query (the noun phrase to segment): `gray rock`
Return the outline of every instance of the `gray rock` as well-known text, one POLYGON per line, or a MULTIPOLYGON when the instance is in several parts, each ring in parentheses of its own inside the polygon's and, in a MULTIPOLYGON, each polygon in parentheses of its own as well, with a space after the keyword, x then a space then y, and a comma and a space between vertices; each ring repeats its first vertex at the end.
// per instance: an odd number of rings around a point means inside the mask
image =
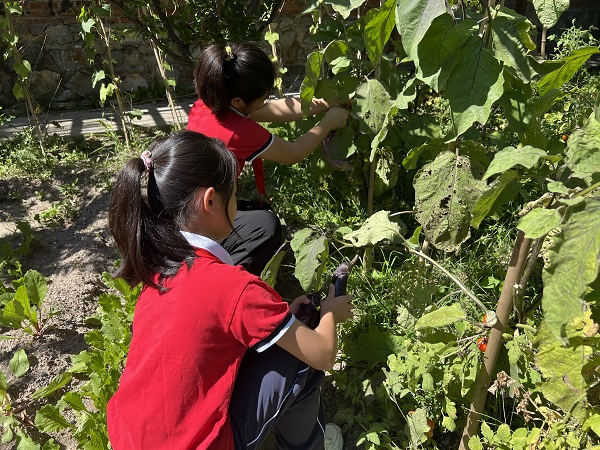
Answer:
POLYGON ((120 89, 125 92, 133 91, 141 87, 147 88, 149 85, 148 81, 144 78, 138 73, 133 73, 125 78, 120 85, 120 89))
POLYGON ((43 69, 39 71, 32 71, 29 76, 30 82, 30 91, 34 99, 40 103, 45 104, 50 103, 60 83, 61 79, 60 74, 50 70, 43 69))

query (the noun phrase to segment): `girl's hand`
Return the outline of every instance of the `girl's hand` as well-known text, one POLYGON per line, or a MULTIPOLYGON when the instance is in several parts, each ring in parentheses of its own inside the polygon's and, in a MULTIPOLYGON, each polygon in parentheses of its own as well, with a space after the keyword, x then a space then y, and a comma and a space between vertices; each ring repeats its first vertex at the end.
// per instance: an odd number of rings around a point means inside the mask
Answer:
POLYGON ((340 297, 335 297, 335 285, 330 284, 327 298, 321 303, 321 317, 330 312, 333 313, 335 323, 342 323, 353 316, 352 310, 354 309, 354 305, 352 304, 353 296, 349 294, 338 296, 340 297))
POLYGON ((327 121, 330 128, 330 130, 336 130, 345 127, 349 114, 349 110, 339 107, 333 107, 328 110, 324 117, 323 116, 322 122, 327 121))
POLYGON ((297 314, 301 305, 310 303, 310 301, 306 295, 301 295, 303 296, 298 297, 292 301, 289 305, 290 312, 295 315, 297 314))

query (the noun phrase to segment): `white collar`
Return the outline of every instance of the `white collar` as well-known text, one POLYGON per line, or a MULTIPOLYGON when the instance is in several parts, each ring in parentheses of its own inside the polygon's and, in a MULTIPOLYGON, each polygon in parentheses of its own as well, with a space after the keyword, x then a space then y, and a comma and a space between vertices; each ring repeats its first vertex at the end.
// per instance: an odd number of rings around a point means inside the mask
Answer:
POLYGON ((211 253, 221 261, 229 265, 234 265, 234 262, 229 254, 220 244, 213 240, 207 237, 193 233, 184 231, 180 231, 183 236, 185 237, 189 244, 196 248, 203 249, 211 253))
POLYGON ((234 112, 243 117, 247 118, 247 116, 232 106, 230 104, 229 108, 234 112))

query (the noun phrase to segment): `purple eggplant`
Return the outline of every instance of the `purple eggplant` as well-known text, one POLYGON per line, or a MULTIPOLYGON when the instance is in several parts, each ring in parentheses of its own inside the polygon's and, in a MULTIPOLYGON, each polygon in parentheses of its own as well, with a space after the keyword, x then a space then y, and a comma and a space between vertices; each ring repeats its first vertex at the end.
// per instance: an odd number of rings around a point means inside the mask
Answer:
POLYGON ((331 154, 330 147, 330 142, 335 134, 335 131, 330 131, 322 141, 322 151, 326 162, 333 170, 342 171, 351 171, 354 167, 352 162, 348 160, 342 160, 334 159, 331 154))
POLYGON ((332 282, 335 287, 335 297, 341 296, 346 294, 346 289, 347 285, 348 277, 352 268, 358 260, 358 255, 356 255, 351 261, 345 262, 339 265, 336 269, 333 274, 332 282))
MULTIPOLYGON (((320 319, 320 306, 322 297, 320 292, 313 292, 307 296, 311 303, 301 305, 295 317, 313 330, 318 326, 320 319)), ((352 260, 341 264, 337 267, 333 273, 332 283, 335 287, 335 297, 341 296, 346 294, 346 290, 349 273, 358 260, 358 254, 352 260)))

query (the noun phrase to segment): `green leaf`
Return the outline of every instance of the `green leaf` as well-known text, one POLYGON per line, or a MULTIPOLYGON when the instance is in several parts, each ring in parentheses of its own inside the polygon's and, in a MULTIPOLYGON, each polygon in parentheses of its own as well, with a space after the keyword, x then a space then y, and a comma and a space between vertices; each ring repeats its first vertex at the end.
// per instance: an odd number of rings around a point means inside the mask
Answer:
POLYGON ((542 373, 544 381, 537 384, 538 388, 547 399, 564 410, 570 412, 578 419, 583 419, 586 414, 585 407, 581 402, 585 399, 586 383, 582 373, 583 366, 592 353, 592 348, 588 346, 564 347, 562 343, 551 330, 545 320, 538 329, 536 338, 537 352, 535 361, 542 373))
POLYGON ((412 148, 408 153, 406 157, 403 159, 402 164, 406 170, 416 169, 419 158, 424 154, 428 156, 427 160, 433 159, 440 153, 447 150, 447 145, 443 141, 438 139, 433 140, 428 142, 417 147, 412 148))
POLYGON ((591 175, 600 173, 600 122, 592 115, 588 122, 581 129, 577 130, 571 134, 567 142, 566 155, 566 165, 573 171, 575 175, 583 178, 587 175, 591 175))
POLYGON ((471 36, 460 48, 456 57, 457 62, 447 81, 443 94, 449 101, 453 116, 456 135, 461 135, 476 122, 485 124, 490 114, 493 103, 502 96, 504 80, 501 63, 496 59, 490 50, 484 47, 480 38, 471 36))
POLYGON ((490 443, 494 441, 494 434, 493 432, 487 423, 487 422, 483 421, 481 427, 481 433, 484 438, 486 442, 490 443))
POLYGON ((29 61, 25 60, 24 60, 20 63, 15 63, 13 64, 13 68, 18 75, 24 80, 28 78, 29 74, 32 70, 29 61))
POLYGON ((261 279, 272 287, 276 286, 275 285, 278 272, 286 252, 287 251, 283 250, 275 254, 269 261, 264 268, 261 274, 261 279))
POLYGON ((90 33, 90 32, 92 28, 95 24, 95 20, 94 18, 90 18, 86 20, 81 22, 81 27, 85 34, 90 33))
POLYGON ((52 438, 47 441, 46 441, 42 447, 42 450, 61 450, 60 445, 53 440, 52 438))
POLYGON ((479 197, 472 211, 471 226, 478 228, 481 223, 485 218, 494 213, 496 209, 514 198, 518 192, 520 187, 515 181, 519 179, 519 175, 514 170, 507 170, 495 179, 479 197))
POLYGON ((549 263, 543 274, 544 286, 542 304, 544 312, 544 318, 550 330, 557 338, 567 341, 564 329, 565 324, 571 319, 580 316, 584 305, 584 297, 589 285, 596 280, 600 266, 600 200, 596 198, 586 198, 584 202, 568 208, 563 221, 562 231, 553 238, 553 244, 548 255, 549 263))
POLYGON ((384 4, 379 8, 371 8, 367 13, 364 20, 364 41, 369 59, 374 66, 378 64, 382 54, 384 46, 389 39, 395 24, 395 0, 386 0, 384 4))
POLYGON ((455 251, 470 235, 471 212, 481 192, 485 189, 486 183, 474 177, 481 169, 466 156, 456 156, 454 152, 444 151, 437 156, 435 160, 422 167, 414 177, 413 184, 415 191, 415 216, 423 227, 423 231, 428 240, 437 248, 444 251, 455 251))
POLYGON ((377 364, 386 361, 388 356, 394 353, 394 346, 389 339, 392 336, 388 333, 380 331, 376 326, 372 325, 367 333, 360 334, 356 340, 344 344, 344 351, 353 362, 366 361, 369 367, 373 367, 377 364))
POLYGON ((395 108, 399 110, 405 110, 409 108, 411 102, 415 100, 417 92, 417 88, 420 84, 416 78, 411 78, 406 84, 403 89, 393 103, 391 108, 395 108))
POLYGON ((20 428, 17 428, 16 433, 17 450, 40 450, 40 445, 32 440, 31 436, 24 431, 20 428))
POLYGON ((47 290, 47 279, 38 272, 34 270, 28 270, 24 277, 24 285, 26 286, 28 298, 29 298, 30 304, 35 306, 39 309, 41 309, 43 300, 45 297, 47 290))
POLYGON ((569 0, 532 0, 534 6, 538 17, 543 26, 548 29, 552 27, 557 23, 559 18, 569 7, 569 0))
POLYGON ((468 448, 471 450, 483 450, 483 447, 478 436, 474 435, 469 438, 468 445, 467 449, 468 448))
POLYGON ((70 382, 72 377, 71 372, 65 372, 59 375, 58 375, 51 380, 50 384, 44 387, 39 388, 32 394, 31 399, 39 399, 47 397, 70 382))
POLYGON ((357 87, 351 114, 359 121, 361 132, 372 137, 378 134, 382 128, 391 105, 391 100, 389 95, 382 83, 375 79, 370 79, 357 87))
POLYGON ((390 212, 382 210, 375 213, 367 219, 359 229, 344 235, 344 239, 350 241, 354 246, 359 247, 374 245, 384 242, 396 242, 405 231, 405 227, 403 223, 399 221, 391 221, 389 216, 390 212))
POLYGON ((321 72, 323 57, 322 53, 317 51, 309 54, 305 66, 305 77, 300 88, 300 95, 303 114, 308 114, 314 94, 321 72))
POLYGON ((493 47, 495 56, 507 66, 512 68, 523 82, 529 83, 535 74, 529 60, 528 53, 536 47, 529 35, 529 30, 534 26, 526 18, 514 13, 511 15, 507 14, 508 9, 502 8, 501 11, 492 23, 493 39, 493 47))
POLYGON ((3 372, 0 369, 0 394, 4 394, 7 392, 8 388, 8 384, 5 376, 3 372))
POLYGON ((584 47, 572 51, 570 55, 563 60, 564 64, 559 68, 544 76, 538 83, 538 88, 541 95, 542 95, 552 89, 560 89, 564 84, 570 80, 577 71, 592 55, 600 53, 600 50, 596 47, 584 47))
POLYGON ((396 3, 396 26, 402 38, 402 44, 407 54, 415 61, 418 59, 417 52, 417 47, 426 33, 435 18, 446 13, 446 7, 443 1, 437 0, 403 0, 396 3))
POLYGON ((325 60, 329 65, 335 60, 342 57, 348 57, 351 55, 351 51, 350 47, 346 41, 342 40, 333 40, 325 47, 324 54, 325 60))
POLYGON ((37 411, 34 422, 40 431, 47 433, 62 430, 66 428, 75 428, 75 426, 65 419, 61 414, 58 407, 51 405, 45 405, 37 411))
POLYGON ((324 0, 324 3, 332 6, 333 9, 338 13, 346 20, 350 15, 353 10, 363 5, 366 0, 324 0))
POLYGON ((30 364, 27 356, 23 348, 15 352, 9 363, 11 370, 15 376, 15 377, 19 378, 25 374, 30 368, 30 364))
POLYGON ((438 93, 442 90, 450 74, 458 62, 456 56, 460 48, 471 34, 470 29, 477 23, 469 19, 456 23, 450 14, 444 13, 434 19, 429 28, 417 46, 415 57, 415 64, 417 71, 417 77, 430 86, 438 93))
POLYGON ((443 306, 438 309, 427 314, 418 319, 415 326, 415 330, 421 330, 429 328, 438 328, 447 326, 466 319, 466 314, 465 312, 459 303, 453 303, 455 304, 443 306))
POLYGON ((113 83, 109 83, 107 86, 105 83, 102 83, 100 89, 100 100, 101 104, 104 104, 107 98, 113 95, 115 89, 115 85, 113 83))
POLYGON ((511 432, 510 428, 508 424, 502 423, 498 428, 496 432, 496 437, 500 442, 501 443, 508 443, 510 442, 511 432))
POLYGON ((3 317, 11 322, 12 326, 19 329, 21 322, 30 320, 32 316, 31 309, 26 287, 22 284, 16 291, 12 300, 7 303, 4 308, 3 317))
POLYGON ((22 85, 19 81, 15 81, 15 83, 13 87, 12 92, 14 96, 17 100, 21 99, 25 97, 25 93, 24 89, 22 85))
POLYGON ((510 146, 503 149, 496 153, 493 159, 483 177, 485 179, 497 174, 502 173, 518 165, 520 165, 530 170, 539 160, 541 158, 547 155, 547 153, 540 149, 528 145, 523 147, 517 148, 510 146))
POLYGON ((518 223, 517 228, 525 233, 525 237, 533 239, 540 238, 559 226, 562 220, 562 218, 556 209, 550 209, 536 208, 525 215, 518 223))
POLYGON ((357 148, 354 142, 354 130, 350 127, 345 127, 337 130, 329 142, 329 153, 333 159, 346 159, 356 153, 357 148))
POLYGON ((291 242, 291 246, 295 256, 296 264, 294 275, 306 293, 320 289, 321 278, 325 263, 328 257, 328 243, 324 236, 315 237, 310 229, 303 229, 296 232, 291 242))

